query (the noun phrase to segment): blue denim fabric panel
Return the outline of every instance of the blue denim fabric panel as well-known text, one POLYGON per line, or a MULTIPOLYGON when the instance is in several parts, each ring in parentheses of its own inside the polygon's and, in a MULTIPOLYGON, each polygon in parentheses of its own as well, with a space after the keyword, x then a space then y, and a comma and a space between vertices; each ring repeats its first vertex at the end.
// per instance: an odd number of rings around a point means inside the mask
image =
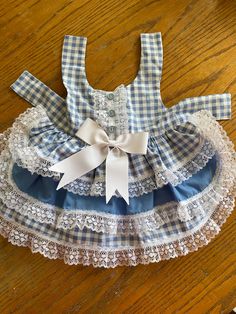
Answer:
POLYGON ((12 176, 14 181, 20 190, 37 199, 45 203, 53 204, 66 210, 80 209, 87 210, 96 210, 99 212, 103 212, 120 215, 128 215, 147 211, 158 205, 161 205, 173 201, 182 201, 197 194, 206 188, 212 180, 217 166, 216 156, 214 156, 207 164, 204 168, 187 180, 175 187, 169 184, 150 193, 138 197, 130 198, 130 205, 127 205, 123 198, 112 197, 108 204, 105 203, 105 197, 83 196, 70 192, 64 189, 56 190, 56 187, 58 183, 49 177, 43 177, 37 174, 32 174, 26 169, 20 167, 15 164, 13 168, 12 176))

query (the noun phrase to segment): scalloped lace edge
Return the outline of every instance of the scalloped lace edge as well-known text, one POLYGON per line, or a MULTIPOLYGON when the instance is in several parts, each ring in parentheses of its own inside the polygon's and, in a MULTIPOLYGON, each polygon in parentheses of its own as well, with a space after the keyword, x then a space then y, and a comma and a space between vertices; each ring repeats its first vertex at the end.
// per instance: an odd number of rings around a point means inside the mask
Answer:
MULTIPOLYGON (((14 161, 21 167, 26 168, 32 173, 36 173, 43 176, 52 177, 55 181, 60 181, 60 174, 48 170, 48 168, 55 163, 49 157, 45 158, 40 155, 40 151, 33 147, 27 147, 28 141, 28 131, 45 113, 43 108, 39 104, 37 107, 29 108, 16 119, 11 128, 11 133, 9 137, 9 147, 14 161)), ((156 188, 161 187, 169 183, 175 186, 188 179, 194 174, 205 166, 209 159, 211 159, 215 153, 210 141, 208 142, 204 142, 191 161, 188 156, 179 165, 178 169, 174 170, 163 169, 153 170, 153 176, 140 178, 139 181, 135 180, 131 180, 129 184, 129 197, 135 197, 152 192, 156 188)), ((63 187, 72 193, 82 195, 101 196, 105 196, 105 182, 102 181, 90 183, 85 179, 78 179, 73 182, 63 187)), ((116 197, 121 197, 117 192, 116 197)))
POLYGON ((28 247, 32 253, 39 253, 50 259, 63 259, 65 264, 74 265, 83 264, 84 266, 92 265, 96 267, 113 268, 117 266, 135 266, 139 264, 147 264, 167 260, 181 256, 186 255, 191 252, 196 251, 201 247, 208 244, 220 231, 223 224, 231 213, 234 207, 234 200, 231 195, 224 198, 221 203, 215 211, 211 213, 207 220, 199 229, 187 235, 180 239, 158 245, 152 245, 137 247, 130 247, 123 249, 109 249, 81 247, 76 247, 62 244, 52 241, 28 231, 14 223, 8 221, 4 218, 0 217, 0 234, 4 237, 8 239, 8 241, 14 245, 28 247))

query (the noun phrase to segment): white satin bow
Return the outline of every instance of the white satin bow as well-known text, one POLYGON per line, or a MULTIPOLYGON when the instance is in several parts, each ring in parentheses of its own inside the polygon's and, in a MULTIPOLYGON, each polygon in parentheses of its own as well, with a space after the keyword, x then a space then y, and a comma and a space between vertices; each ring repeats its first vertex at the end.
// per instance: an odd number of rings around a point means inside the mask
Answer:
POLYGON ((106 159, 106 204, 115 192, 117 190, 129 205, 128 180, 128 157, 127 153, 138 154, 146 154, 148 139, 148 132, 129 133, 120 135, 114 140, 111 140, 106 133, 96 122, 89 118, 87 118, 75 135, 87 143, 91 145, 72 155, 50 167, 49 170, 64 173, 57 187, 57 191, 59 189, 97 167, 106 159))

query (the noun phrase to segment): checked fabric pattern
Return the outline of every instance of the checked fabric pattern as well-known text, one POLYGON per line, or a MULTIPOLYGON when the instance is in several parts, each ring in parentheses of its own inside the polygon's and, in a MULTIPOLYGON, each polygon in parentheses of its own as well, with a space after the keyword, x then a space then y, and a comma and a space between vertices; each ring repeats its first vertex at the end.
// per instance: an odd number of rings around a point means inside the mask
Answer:
POLYGON ((112 91, 99 90, 92 87, 87 80, 85 64, 87 37, 65 35, 62 52, 62 80, 67 92, 65 99, 57 94, 28 71, 24 71, 10 87, 33 106, 18 117, 10 128, 0 135, 0 234, 16 245, 29 247, 33 253, 38 252, 51 259, 63 259, 66 264, 80 264, 98 267, 115 267, 119 265, 128 265, 147 264, 181 256, 197 250, 218 234, 222 225, 233 210, 236 181, 236 158, 232 143, 223 129, 216 120, 231 119, 231 95, 227 93, 188 98, 184 99, 171 108, 167 108, 162 102, 160 88, 163 60, 163 51, 161 33, 140 33, 141 47, 140 67, 135 79, 127 85, 120 84, 112 91), (48 171, 51 165, 83 149, 87 145, 75 135, 81 125, 88 117, 96 121, 112 139, 123 133, 145 131, 149 132, 148 146, 146 155, 129 154, 129 191, 130 203, 126 204, 119 193, 113 195, 107 205, 105 199, 105 163, 59 190, 55 189, 61 174, 48 171))

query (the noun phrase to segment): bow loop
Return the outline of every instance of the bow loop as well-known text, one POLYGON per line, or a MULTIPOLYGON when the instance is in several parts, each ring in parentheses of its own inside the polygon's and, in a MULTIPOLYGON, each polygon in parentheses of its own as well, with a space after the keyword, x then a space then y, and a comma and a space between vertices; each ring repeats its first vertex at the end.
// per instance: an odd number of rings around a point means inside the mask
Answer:
POLYGON ((75 135, 91 146, 85 147, 80 151, 72 155, 50 167, 49 170, 64 173, 57 187, 57 190, 99 166, 101 164, 106 160, 106 204, 115 193, 116 189, 129 205, 128 182, 128 157, 127 153, 145 155, 147 150, 148 136, 148 132, 129 133, 120 135, 114 140, 111 140, 106 133, 96 122, 89 118, 87 118, 75 135))

